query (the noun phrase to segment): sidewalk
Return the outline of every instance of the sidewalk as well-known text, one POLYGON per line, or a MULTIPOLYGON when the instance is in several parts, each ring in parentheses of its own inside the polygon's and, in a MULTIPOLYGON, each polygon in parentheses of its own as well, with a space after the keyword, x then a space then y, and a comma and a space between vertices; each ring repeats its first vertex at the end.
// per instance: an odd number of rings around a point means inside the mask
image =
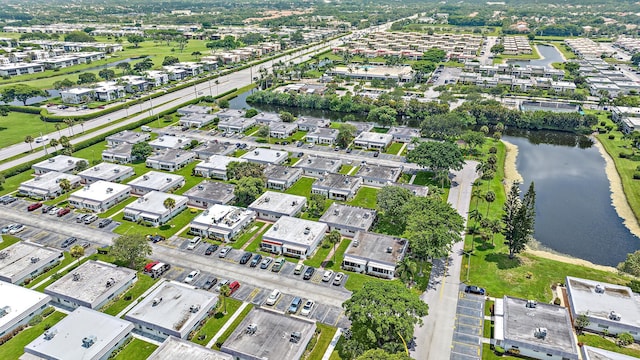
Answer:
POLYGON ((231 325, 235 320, 249 304, 250 303, 244 302, 242 304, 236 311, 226 322, 207 344, 206 346, 207 348, 211 348, 215 343, 224 333, 231 325))
POLYGON ((322 360, 329 360, 333 351, 335 348, 342 334, 342 329, 338 328, 336 332, 322 358, 322 360))

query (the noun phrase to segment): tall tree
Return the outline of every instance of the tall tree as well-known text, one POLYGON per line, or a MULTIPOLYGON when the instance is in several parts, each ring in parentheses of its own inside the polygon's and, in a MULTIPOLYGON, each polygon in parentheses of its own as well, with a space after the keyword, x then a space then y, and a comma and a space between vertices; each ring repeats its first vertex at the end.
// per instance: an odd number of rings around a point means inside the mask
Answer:
POLYGON ((77 83, 78 85, 95 83, 98 79, 94 73, 92 73, 86 72, 79 75, 78 74, 78 79, 77 83))
POLYGON ((329 234, 325 235, 324 240, 325 241, 329 243, 333 248, 333 261, 335 265, 336 245, 342 240, 342 236, 338 230, 332 230, 329 234))
POLYGON ((116 68, 122 69, 122 73, 123 75, 129 72, 131 68, 131 67, 130 63, 126 62, 121 62, 123 63, 118 63, 116 66, 116 68))
POLYGON ((163 202, 163 206, 171 212, 175 207, 176 206, 176 202, 174 198, 168 197, 163 202))
POLYGON ((59 144, 58 140, 54 138, 55 139, 51 139, 49 143, 49 146, 54 148, 54 152, 56 149, 56 148, 59 144))
POLYGON ((408 257, 404 257, 398 264, 396 271, 396 273, 401 280, 406 284, 410 286, 410 285, 414 278, 417 272, 417 265, 415 261, 408 257))
POLYGON ((370 121, 376 123, 384 128, 395 125, 397 121, 397 114, 396 110, 387 105, 383 106, 375 107, 368 113, 367 117, 367 121, 370 121))
POLYGON ((635 276, 640 277, 640 250, 627 254, 626 259, 617 266, 618 270, 635 276))
POLYGON ((30 135, 26 135, 28 136, 25 136, 24 142, 29 144, 31 153, 33 151, 32 144, 34 142, 34 138, 30 135))
POLYGON ((234 193, 236 197, 237 204, 240 206, 246 207, 258 198, 264 191, 265 187, 265 183, 261 178, 249 177, 242 177, 238 182, 234 190, 234 193))
POLYGON ((422 167, 428 168, 434 172, 435 176, 441 180, 442 187, 444 185, 444 181, 448 179, 448 170, 458 170, 462 169, 464 162, 464 158, 460 149, 456 144, 449 142, 440 142, 429 141, 422 142, 414 149, 408 152, 406 158, 408 162, 416 163, 422 167))
POLYGON ((109 81, 115 77, 115 73, 114 70, 108 69, 103 69, 99 71, 98 75, 105 80, 109 81))
POLYGON ((0 101, 8 103, 17 100, 22 102, 26 107, 26 103, 30 98, 39 97, 46 97, 46 92, 38 88, 31 86, 23 84, 15 84, 17 85, 8 86, 0 90, 0 101))
POLYGON ((68 179, 64 178, 59 181, 59 186, 63 192, 67 194, 67 198, 69 197, 69 193, 72 188, 72 184, 71 183, 68 179))
POLYGON ((496 200, 496 194, 492 191, 487 191, 487 193, 485 195, 485 200, 487 203, 487 208, 485 216, 488 217, 490 208, 490 204, 496 200))
POLYGON ((509 257, 512 258, 517 254, 524 250, 534 231, 535 219, 535 195, 534 183, 532 182, 527 192, 522 200, 520 198, 520 192, 518 183, 514 182, 507 196, 503 209, 504 213, 502 219, 504 226, 502 230, 509 247, 509 257))
POLYGON ((220 292, 219 299, 220 301, 223 305, 223 314, 227 314, 227 298, 230 296, 231 290, 228 284, 224 285, 220 287, 220 292))
POLYGON ((279 114, 280 120, 284 122, 292 122, 296 119, 294 115, 289 112, 283 111, 282 110, 279 114))
POLYGON ((133 158, 141 161, 145 161, 147 157, 153 153, 153 149, 148 143, 144 142, 139 142, 141 143, 137 143, 132 146, 131 154, 133 158))
POLYGON ((383 214, 384 218, 390 223, 395 225, 398 224, 404 224, 406 221, 406 214, 403 210, 403 206, 414 196, 408 189, 397 186, 385 186, 377 193, 377 205, 383 214))
POLYGON ((85 252, 84 250, 85 250, 83 246, 79 245, 75 245, 70 248, 70 254, 78 263, 80 259, 80 258, 84 256, 85 252))
POLYGON ((232 161, 227 166, 227 177, 229 180, 234 179, 239 180, 246 177, 263 178, 265 174, 263 173, 265 166, 261 164, 250 162, 242 162, 232 161))
POLYGON ((351 143, 355 137, 357 130, 355 126, 351 124, 344 123, 339 125, 338 130, 337 138, 336 139, 337 145, 343 148, 347 148, 351 143))
POLYGON ((110 253, 114 256, 117 261, 126 264, 127 267, 137 270, 152 253, 152 248, 148 243, 143 235, 139 234, 128 234, 119 237, 114 240, 110 253))
POLYGON ((346 315, 351 322, 352 336, 348 339, 345 347, 352 350, 352 357, 358 356, 369 349, 381 349, 393 353, 404 350, 404 345, 402 339, 413 339, 415 325, 422 325, 421 317, 426 316, 428 312, 428 305, 419 298, 419 296, 398 282, 392 282, 369 281, 364 283, 361 289, 355 290, 350 298, 343 305, 346 315))
POLYGON ((128 36, 127 37, 127 41, 132 44, 133 44, 135 48, 138 48, 140 43, 144 42, 145 40, 144 36, 133 34, 128 36))

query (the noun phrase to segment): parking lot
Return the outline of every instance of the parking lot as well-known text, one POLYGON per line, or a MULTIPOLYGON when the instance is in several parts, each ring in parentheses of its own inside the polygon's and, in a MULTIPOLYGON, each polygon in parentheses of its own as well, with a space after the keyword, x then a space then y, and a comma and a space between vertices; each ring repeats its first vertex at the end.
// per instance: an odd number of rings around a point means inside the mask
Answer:
POLYGON ((482 359, 482 344, 481 339, 483 335, 485 296, 470 294, 460 290, 456 314, 455 327, 453 337, 451 355, 450 359, 463 360, 482 359))

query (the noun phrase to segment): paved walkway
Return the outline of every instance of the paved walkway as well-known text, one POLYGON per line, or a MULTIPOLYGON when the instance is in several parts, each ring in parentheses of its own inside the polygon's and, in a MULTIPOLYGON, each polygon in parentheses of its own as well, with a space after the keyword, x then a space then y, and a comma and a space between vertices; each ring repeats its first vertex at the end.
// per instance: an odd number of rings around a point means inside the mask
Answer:
POLYGON ((330 251, 321 264, 321 265, 324 269, 325 264, 330 261, 333 261, 333 256, 335 251, 337 251, 340 245, 344 239, 345 238, 341 238, 340 242, 338 243, 334 246, 332 244, 332 247, 330 251))
POLYGON ((335 348, 342 334, 342 329, 338 328, 328 347, 325 352, 323 357, 322 360, 329 360, 333 351, 335 348))
POLYGON ((241 250, 245 250, 258 236, 260 236, 270 224, 271 223, 266 223, 245 243, 241 248, 241 250))
POLYGON ((228 329, 238 316, 242 313, 243 309, 247 307, 250 303, 244 302, 242 304, 236 311, 225 323, 220 329, 211 339, 207 344, 206 347, 209 348, 213 347, 213 346, 218 339, 218 338, 222 336, 227 329, 228 329))
POLYGON ((136 299, 132 299, 131 303, 115 316, 119 318, 123 316, 132 308, 136 305, 138 304, 138 299, 143 299, 150 293, 154 290, 164 282, 167 280, 164 278, 162 278, 158 281, 137 298, 136 299))

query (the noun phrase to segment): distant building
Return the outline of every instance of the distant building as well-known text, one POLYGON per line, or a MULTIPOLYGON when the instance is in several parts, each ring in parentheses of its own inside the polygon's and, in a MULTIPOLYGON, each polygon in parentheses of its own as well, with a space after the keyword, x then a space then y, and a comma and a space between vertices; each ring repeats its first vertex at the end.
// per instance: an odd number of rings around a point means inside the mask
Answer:
POLYGON ((146 166, 153 169, 173 172, 182 169, 195 159, 195 153, 179 149, 168 149, 158 152, 146 158, 146 166))
POLYGON ((177 149, 184 149, 190 146, 192 139, 183 137, 174 136, 170 136, 164 135, 154 140, 149 142, 149 144, 154 150, 177 149))
POLYGON ((225 145, 221 142, 213 141, 215 142, 208 142, 197 147, 194 150, 198 159, 202 159, 206 160, 215 155, 219 155, 223 156, 228 155, 236 151, 236 146, 225 145))
POLYGON ((323 177, 326 173, 338 173, 342 165, 342 160, 318 156, 304 155, 302 159, 295 164, 295 167, 300 168, 303 170, 305 176, 319 177, 323 177))
POLYGON ((303 173, 302 169, 285 166, 277 165, 270 165, 265 168, 264 173, 267 180, 266 182, 267 188, 271 189, 284 191, 290 187, 300 179, 303 173))
POLYGON ((89 260, 45 288, 45 293, 51 296, 54 302, 67 309, 74 309, 78 307, 85 307, 97 310, 125 291, 134 283, 138 280, 136 271, 130 269, 99 261, 89 260))
POLYGON ((319 128, 328 128, 331 124, 330 120, 320 118, 301 116, 296 122, 300 131, 313 131, 319 128))
POLYGON ((267 191, 247 207, 257 213, 258 219, 273 221, 277 220, 283 216, 288 216, 293 217, 299 214, 306 204, 307 197, 283 193, 267 191))
POLYGON ((231 240, 247 226, 255 220, 256 214, 254 211, 238 207, 216 204, 213 205, 193 219, 190 224, 190 233, 207 238, 214 239, 226 242, 231 240))
POLYGON ((362 178, 346 175, 329 173, 324 175, 317 181, 312 184, 312 194, 321 194, 332 200, 346 201, 352 199, 356 194, 362 183, 362 178))
POLYGON ((9 333, 20 326, 27 325, 30 319, 40 314, 43 310, 47 308, 51 298, 47 295, 27 288, 2 281, 0 281, 0 293, 2 296, 0 299, 0 334, 4 335, 9 333))
POLYGON ((244 154, 239 158, 252 162, 263 164, 282 164, 288 157, 288 152, 283 150, 275 150, 263 148, 257 148, 244 154))
POLYGON ((87 162, 85 159, 73 157, 65 155, 58 155, 33 165, 32 167, 35 171, 35 175, 41 175, 48 172, 53 172, 72 173, 75 169, 78 162, 82 161, 87 162))
POLYGON ((633 360, 638 358, 633 356, 626 355, 616 352, 606 350, 585 345, 581 346, 582 352, 582 359, 585 360, 633 360))
POLYGON ((145 174, 129 182, 128 185, 132 187, 131 194, 141 196, 153 191, 168 192, 175 190, 181 187, 185 184, 185 178, 180 175, 170 174, 153 171, 150 171, 145 174))
POLYGON ((225 205, 230 203, 235 199, 234 190, 236 185, 205 180, 183 193, 184 196, 187 196, 189 206, 197 207, 202 209, 206 209, 212 205, 217 204, 225 205))
POLYGON ((201 106, 193 104, 191 104, 186 106, 182 107, 177 110, 177 113, 182 116, 187 116, 197 114, 207 114, 210 112, 211 108, 207 106, 201 106))
POLYGON ((81 183, 90 184, 99 181, 120 182, 136 174, 132 167, 109 163, 102 163, 78 173, 81 178, 81 183))
POLYGON ((164 360, 187 359, 216 360, 234 360, 233 356, 199 345, 190 341, 181 339, 170 335, 146 360, 164 360))
POLYGON ((129 144, 133 145, 142 142, 148 141, 151 137, 149 133, 129 131, 130 130, 126 130, 113 135, 111 135, 106 137, 107 145, 111 147, 117 146, 123 144, 129 144))
POLYGON ((308 133, 305 137, 306 141, 311 143, 322 144, 327 144, 332 145, 336 143, 339 131, 338 129, 324 128, 316 128, 308 133))
POLYGON ((276 122, 271 122, 269 125, 269 135, 274 138, 285 139, 289 137, 298 131, 298 126, 294 123, 289 123, 278 121, 276 122))
POLYGON ((523 101, 520 105, 520 111, 546 111, 562 113, 575 112, 580 112, 582 108, 578 105, 559 102, 551 102, 529 101, 523 101))
POLYGON ((337 230, 344 236, 353 237, 359 231, 367 231, 372 227, 376 217, 376 211, 374 210, 341 204, 333 202, 318 221, 325 223, 329 226, 329 231, 337 230))
POLYGON ((224 119, 218 114, 220 120, 218 124, 218 129, 221 131, 231 133, 238 133, 243 132, 248 129, 256 125, 256 120, 252 118, 237 117, 224 119))
POLYGON ((169 221, 178 214, 187 208, 187 197, 179 195, 169 194, 157 191, 153 191, 148 193, 134 202, 128 205, 124 208, 123 219, 136 222, 138 221, 155 226, 162 225, 169 221), (174 207, 169 209, 164 206, 164 202, 169 198, 174 199, 175 203, 174 207))
POLYGON ((99 213, 107 210, 125 199, 129 198, 131 191, 131 187, 127 185, 109 182, 101 180, 87 185, 81 189, 71 194, 69 198, 69 204, 79 209, 83 209, 99 213))
POLYGON ((52 199, 60 196, 63 192, 59 182, 64 179, 69 181, 72 189, 79 186, 81 178, 76 175, 71 175, 66 173, 54 172, 48 172, 22 183, 18 189, 19 194, 38 200, 43 200, 52 199))
POLYGON ((392 136, 393 141, 405 143, 411 142, 415 138, 419 138, 421 135, 419 129, 408 127, 391 127, 387 134, 393 135, 392 136))
POLYGON ((179 125, 188 127, 199 128, 210 124, 214 122, 217 117, 212 114, 207 114, 198 113, 182 116, 179 121, 179 125))
MULTIPOLYGON (((46 247, 27 241, 20 241, 0 251, 0 281, 3 281, 15 284, 21 284, 27 279, 32 279, 45 272, 49 269, 57 265, 63 258, 62 252, 56 249, 46 247)), ((3 306, 0 300, 0 308, 3 306)))
POLYGON ((408 242, 404 239, 397 238, 391 236, 361 231, 357 232, 345 253, 341 268, 347 270, 383 278, 392 279, 395 277, 397 264, 403 259, 407 249, 408 242))
POLYGON ((279 218, 273 226, 263 234, 261 245, 262 250, 278 254, 301 258, 308 258, 315 250, 324 237, 328 229, 327 224, 286 216, 279 218))

